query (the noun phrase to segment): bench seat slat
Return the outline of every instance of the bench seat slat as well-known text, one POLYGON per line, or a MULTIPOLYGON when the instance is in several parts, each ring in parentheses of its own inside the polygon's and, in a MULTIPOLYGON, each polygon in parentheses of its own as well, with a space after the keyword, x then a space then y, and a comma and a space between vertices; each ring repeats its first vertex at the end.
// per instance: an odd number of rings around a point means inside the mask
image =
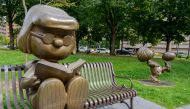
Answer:
MULTIPOLYGON (((109 103, 109 102, 112 103, 123 100, 134 97, 137 94, 135 90, 126 90, 126 88, 120 87, 113 87, 116 89, 109 89, 105 92, 106 91, 101 91, 95 94, 95 93, 89 95, 88 99, 92 101, 94 103, 96 99, 98 101, 95 102, 101 103, 101 101, 99 100, 106 99, 106 103, 105 101, 104 104, 96 104, 99 105, 103 105, 109 103), (110 95, 115 99, 112 101, 107 101, 107 97, 109 97, 104 95, 106 94, 110 95), (96 96, 97 98, 101 98, 102 99, 97 99, 94 97, 96 96)), ((84 103, 87 105, 85 105, 86 107, 88 106, 92 106, 87 103, 89 102, 84 103)), ((89 107, 87 107, 89 108, 91 107, 89 107)))

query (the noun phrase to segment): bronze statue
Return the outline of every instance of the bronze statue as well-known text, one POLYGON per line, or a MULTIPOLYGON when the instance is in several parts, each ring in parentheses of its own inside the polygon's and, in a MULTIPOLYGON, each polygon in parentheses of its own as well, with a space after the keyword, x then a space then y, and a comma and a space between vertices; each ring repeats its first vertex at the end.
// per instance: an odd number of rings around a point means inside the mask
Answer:
POLYGON ((25 89, 29 89, 29 95, 30 101, 34 109, 65 109, 63 108, 72 109, 82 109, 86 100, 88 92, 88 85, 87 80, 80 76, 79 72, 82 66, 84 65, 85 61, 80 59, 76 62, 72 63, 67 66, 61 65, 63 64, 58 64, 58 61, 67 57, 72 53, 75 53, 76 45, 75 30, 78 29, 79 25, 75 18, 71 17, 65 12, 63 10, 45 5, 36 5, 31 8, 28 12, 26 16, 22 27, 17 40, 19 49, 23 52, 32 54, 39 58, 39 60, 35 60, 26 64, 26 71, 23 77, 20 82, 21 87, 25 89))
POLYGON ((171 52, 167 52, 163 54, 162 59, 166 61, 163 62, 165 62, 165 66, 163 67, 159 64, 156 62, 150 59, 154 56, 154 51, 149 48, 145 47, 141 47, 141 49, 140 47, 137 53, 137 57, 141 62, 145 62, 146 61, 148 65, 149 66, 151 71, 151 75, 150 77, 153 82, 155 82, 159 83, 160 81, 158 79, 159 75, 165 72, 165 71, 168 72, 170 71, 171 67, 171 65, 169 61, 173 60, 175 58, 175 54, 171 52))

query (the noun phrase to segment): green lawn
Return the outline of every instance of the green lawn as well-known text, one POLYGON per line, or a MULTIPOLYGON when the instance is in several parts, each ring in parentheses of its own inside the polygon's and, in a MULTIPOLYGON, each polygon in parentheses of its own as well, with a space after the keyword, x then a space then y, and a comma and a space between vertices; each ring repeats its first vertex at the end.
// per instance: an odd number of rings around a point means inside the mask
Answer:
MULTIPOLYGON (((176 85, 177 86, 165 88, 167 87, 153 87, 141 85, 138 81, 140 79, 148 79, 149 77, 149 69, 146 63, 142 63, 138 61, 136 57, 120 56, 99 55, 89 54, 90 55, 82 54, 75 54, 77 55, 73 55, 68 58, 64 60, 61 61, 64 62, 71 62, 75 61, 80 58, 84 59, 88 62, 98 62, 102 61, 107 62, 112 62, 114 66, 115 72, 116 74, 123 75, 128 75, 133 79, 135 84, 134 88, 138 91, 138 95, 152 101, 157 103, 170 109, 175 109, 173 108, 178 107, 186 104, 190 104, 190 63, 189 59, 188 61, 184 59, 177 59, 172 62, 172 69, 170 73, 165 73, 160 76, 161 81, 162 80, 167 80, 175 83, 176 85)), ((19 51, 18 50, 14 51, 8 50, 0 50, 0 65, 9 64, 23 64, 25 61, 25 55, 19 51)), ((117 79, 118 83, 121 84, 125 83, 125 79, 117 79)), ((160 59, 153 59, 155 60, 159 62, 159 63, 163 65, 163 61, 160 59)), ((36 58, 30 55, 29 56, 29 60, 34 59, 36 58)))

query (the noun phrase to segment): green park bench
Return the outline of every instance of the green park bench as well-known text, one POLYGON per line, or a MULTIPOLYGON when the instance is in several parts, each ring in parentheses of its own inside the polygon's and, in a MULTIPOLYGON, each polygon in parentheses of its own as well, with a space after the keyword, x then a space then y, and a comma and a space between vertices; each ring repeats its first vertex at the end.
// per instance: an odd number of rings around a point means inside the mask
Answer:
MULTIPOLYGON (((133 109, 133 98, 137 95, 136 91, 132 88, 133 85, 131 80, 127 77, 115 76, 112 63, 108 62, 96 62, 92 63, 86 63, 83 67, 80 72, 80 74, 88 80, 89 84, 89 92, 88 97, 85 104, 84 109, 90 109, 104 106, 120 102, 125 104, 130 108, 128 109, 133 109), (115 81, 115 77, 124 78, 128 79, 130 82, 130 87, 126 87, 125 85, 121 86, 118 86, 115 81), (128 104, 123 100, 130 99, 130 103, 128 104)), ((13 65, 7 66, 9 65, 3 65, 5 66, 0 66, 0 109, 31 109, 32 107, 30 106, 28 94, 29 90, 20 89, 19 82, 21 78, 24 73, 24 65, 13 65)))

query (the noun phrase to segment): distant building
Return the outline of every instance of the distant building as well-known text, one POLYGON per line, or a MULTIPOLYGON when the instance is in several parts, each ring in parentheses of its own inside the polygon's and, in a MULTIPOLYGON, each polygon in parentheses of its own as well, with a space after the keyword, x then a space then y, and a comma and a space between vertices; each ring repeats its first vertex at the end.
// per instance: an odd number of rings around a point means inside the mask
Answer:
POLYGON ((1 17, 0 20, 0 35, 4 36, 8 36, 9 34, 9 30, 8 26, 6 22, 6 17, 4 16, 5 17, 1 17))
MULTIPOLYGON (((6 21, 6 17, 4 16, 5 17, 1 17, 0 20, 0 35, 5 36, 9 36, 9 26, 7 22, 6 21)), ((19 26, 15 24, 13 24, 13 28, 15 29, 20 27, 19 26)))
MULTIPOLYGON (((171 51, 176 52, 177 52, 178 49, 179 52, 188 53, 189 43, 190 37, 189 39, 190 35, 189 37, 185 37, 185 41, 179 44, 175 44, 173 40, 171 43, 171 51)), ((166 50, 166 42, 165 41, 161 41, 160 43, 153 47, 154 51, 160 53, 164 53, 166 50)), ((130 43, 130 42, 124 41, 123 44, 123 48, 131 48, 135 50, 139 50, 137 49, 143 46, 143 44, 135 44, 135 46, 131 46, 130 43)), ((121 41, 120 43, 120 49, 121 47, 121 41)))

